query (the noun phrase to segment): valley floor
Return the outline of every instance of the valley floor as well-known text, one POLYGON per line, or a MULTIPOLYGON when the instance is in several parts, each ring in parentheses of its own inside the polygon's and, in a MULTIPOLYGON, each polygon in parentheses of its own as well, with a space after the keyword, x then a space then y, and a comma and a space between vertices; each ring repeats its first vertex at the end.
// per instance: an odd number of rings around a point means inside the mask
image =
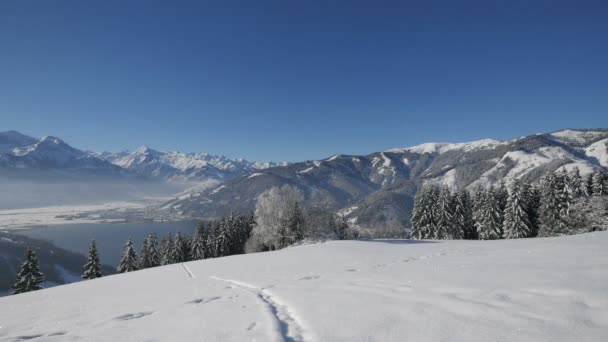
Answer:
POLYGON ((281 251, 237 256, 179 264, 108 277, 0 299, 0 341, 32 340, 37 341, 550 341, 607 341, 608 334, 608 231, 567 237, 490 241, 411 241, 405 240, 337 241, 292 247, 281 251))

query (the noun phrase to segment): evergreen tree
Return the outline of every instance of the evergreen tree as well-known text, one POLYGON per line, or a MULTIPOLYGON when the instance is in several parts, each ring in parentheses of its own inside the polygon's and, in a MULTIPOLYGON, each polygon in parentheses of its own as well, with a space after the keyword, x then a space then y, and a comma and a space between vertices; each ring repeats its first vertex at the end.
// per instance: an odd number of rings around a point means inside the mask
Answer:
POLYGON ((38 290, 42 288, 40 284, 44 281, 44 274, 40 271, 38 260, 34 251, 29 248, 26 249, 25 260, 20 269, 17 275, 15 284, 12 286, 13 290, 13 294, 18 294, 38 290))
POLYGON ((95 240, 91 240, 90 245, 88 257, 86 264, 84 266, 84 272, 81 278, 84 279, 93 279, 102 277, 101 267, 100 260, 98 254, 95 240))
POLYGON ((434 238, 436 229, 435 204, 439 196, 439 188, 435 186, 427 186, 417 192, 415 198, 414 209, 411 220, 412 226, 412 230, 409 236, 414 239, 430 239, 434 238))
MULTIPOLYGON (((453 221, 452 220, 453 218, 451 204, 451 196, 449 188, 442 188, 439 193, 439 196, 435 206, 436 220, 436 225, 434 239, 454 239, 453 235, 455 230, 453 221)), ((455 235, 461 235, 459 233, 455 235)))
POLYGON ((477 220, 476 222, 476 226, 479 238, 483 240, 499 239, 502 238, 502 234, 501 219, 502 215, 500 209, 500 198, 496 194, 494 189, 491 187, 485 191, 481 197, 478 209, 479 211, 476 215, 477 220))
POLYGON ((589 174, 586 179, 586 196, 588 197, 593 195, 593 174, 589 174))
POLYGON ((123 256, 117 268, 117 273, 123 273, 130 272, 138 270, 138 262, 137 257, 133 243, 130 237, 126 243, 124 249, 123 256))
POLYGON ((523 183, 526 194, 527 192, 527 197, 526 201, 527 205, 527 211, 531 229, 530 236, 534 237, 538 235, 540 228, 540 219, 541 197, 541 193, 538 187, 523 183))
POLYGON ((592 182, 593 196, 604 196, 608 194, 608 190, 606 187, 605 181, 603 173, 599 170, 596 170, 594 174, 593 175, 592 182))
POLYGON ((515 179, 512 184, 505 210, 503 226, 504 237, 508 239, 521 238, 530 236, 532 231, 530 225, 530 221, 528 215, 528 206, 526 202, 526 194, 519 180, 515 179))
POLYGON ((215 243, 216 256, 220 257, 226 256, 230 255, 230 234, 227 223, 226 219, 222 219, 218 227, 218 234, 215 243))
POLYGON ((453 226, 454 230, 451 235, 453 239, 475 239, 475 230, 473 218, 472 204, 470 196, 466 190, 455 193, 452 198, 453 226))
POLYGON ((332 218, 333 219, 329 221, 334 222, 336 238, 339 240, 345 240, 349 238, 348 235, 349 226, 344 215, 342 215, 338 218, 337 222, 332 218))
POLYGON ((197 227, 197 230, 192 239, 191 248, 192 256, 192 260, 199 260, 207 258, 207 247, 206 242, 207 238, 206 236, 204 223, 200 222, 197 227))
POLYGON ((161 260, 161 256, 159 250, 158 240, 156 235, 153 231, 148 237, 147 240, 147 255, 148 261, 147 263, 148 267, 155 267, 160 265, 161 260))
POLYGON ((569 175, 572 191, 573 196, 576 198, 583 196, 585 196, 586 191, 586 187, 585 186, 578 167, 574 167, 570 175, 569 175))
POLYGON ((177 231, 175 235, 173 242, 173 246, 170 252, 170 258, 172 263, 179 263, 187 261, 187 256, 185 253, 184 244, 186 244, 186 240, 182 237, 181 232, 177 231))
POLYGON ((561 180, 560 185, 560 191, 559 195, 560 199, 560 217, 564 218, 570 216, 570 209, 573 204, 574 198, 574 192, 572 182, 566 170, 564 168, 560 178, 561 180))
POLYGON ((503 226, 505 209, 507 204, 509 193, 505 182, 502 180, 499 187, 493 190, 494 196, 497 202, 499 217, 499 222, 501 228, 503 226))
POLYGON ((167 233, 162 239, 160 245, 160 251, 161 255, 160 264, 163 265, 168 265, 174 263, 174 262, 172 258, 172 253, 174 242, 172 237, 171 234, 167 233))
POLYGON ((564 223, 560 214, 562 206, 561 192, 564 191, 559 187, 561 186, 559 178, 555 176, 551 171, 544 178, 542 184, 542 192, 541 225, 539 235, 544 236, 551 236, 561 234, 565 229, 564 223))

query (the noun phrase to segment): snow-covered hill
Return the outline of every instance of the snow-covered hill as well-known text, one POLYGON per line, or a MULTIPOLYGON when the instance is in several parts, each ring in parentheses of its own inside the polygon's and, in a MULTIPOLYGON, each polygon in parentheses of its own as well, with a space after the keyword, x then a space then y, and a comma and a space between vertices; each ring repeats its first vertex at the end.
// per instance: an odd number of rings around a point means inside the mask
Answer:
POLYGON ((608 231, 567 237, 488 241, 413 241, 403 240, 357 241, 337 241, 295 247, 273 252, 236 256, 178 264, 83 282, 0 299, 0 340, 67 341, 405 341, 605 341, 608 334, 608 298, 605 293, 608 280, 608 231))

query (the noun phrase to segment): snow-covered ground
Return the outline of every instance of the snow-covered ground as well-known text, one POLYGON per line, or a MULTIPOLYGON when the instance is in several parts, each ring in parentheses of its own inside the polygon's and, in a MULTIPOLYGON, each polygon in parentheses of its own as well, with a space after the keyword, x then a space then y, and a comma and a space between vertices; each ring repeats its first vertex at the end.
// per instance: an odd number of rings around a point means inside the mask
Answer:
POLYGON ((109 213, 115 214, 119 214, 128 210, 143 209, 153 201, 151 200, 143 201, 131 202, 121 201, 87 205, 55 206, 36 208, 14 209, 0 210, 0 229, 12 229, 44 225, 89 223, 100 222, 123 221, 123 219, 115 219, 107 217, 109 213))
POLYGON ((281 251, 237 256, 179 264, 68 285, 21 295, 0 298, 0 340, 71 341, 477 341, 607 341, 608 334, 608 231, 567 237, 490 241, 415 242, 404 240, 366 241, 338 241, 293 247, 281 251))

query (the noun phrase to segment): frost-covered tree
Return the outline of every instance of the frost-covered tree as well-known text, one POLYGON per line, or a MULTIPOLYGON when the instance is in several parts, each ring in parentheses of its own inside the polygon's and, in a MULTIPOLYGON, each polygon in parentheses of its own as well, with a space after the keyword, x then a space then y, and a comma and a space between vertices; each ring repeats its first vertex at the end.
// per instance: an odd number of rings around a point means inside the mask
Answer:
POLYGON ((503 233, 505 238, 509 239, 529 237, 532 231, 528 214, 528 205, 526 199, 526 193, 519 180, 513 180, 505 209, 503 225, 503 233))
POLYGON ((192 260, 199 260, 207 258, 207 247, 206 240, 207 240, 205 228, 204 223, 200 222, 197 227, 196 233, 193 235, 191 246, 192 260))
POLYGON ((468 191, 465 190, 457 192, 453 195, 452 200, 453 223, 454 230, 452 234, 452 238, 457 239, 475 239, 476 235, 473 217, 473 205, 468 191))
POLYGON ((41 284, 44 280, 44 276, 39 267, 39 262, 34 251, 29 248, 26 249, 25 260, 21 266, 20 270, 17 275, 15 284, 12 286, 13 294, 18 294, 38 290, 42 288, 41 284))
POLYGON ((599 170, 598 171, 597 169, 593 175, 592 182, 592 186, 593 196, 603 196, 608 195, 608 190, 606 186, 606 182, 604 174, 599 170))
POLYGON ((574 192, 572 182, 569 175, 564 168, 560 177, 559 186, 560 208, 559 206, 560 214, 562 218, 570 216, 570 209, 573 203, 574 199, 574 192))
POLYGON ((157 238, 155 233, 151 233, 150 235, 143 240, 140 255, 140 269, 155 267, 160 265, 160 256, 158 250, 158 243, 157 238))
POLYGON ((414 204, 414 208, 411 219, 412 229, 410 236, 413 239, 431 239, 435 237, 436 227, 436 205, 439 195, 439 187, 432 185, 423 188, 416 193, 414 204))
POLYGON ((250 251, 272 250, 283 248, 287 240, 286 236, 289 232, 288 226, 290 218, 296 203, 303 203, 304 197, 301 191, 294 187, 289 185, 285 185, 281 187, 274 187, 266 191, 259 196, 256 203, 255 214, 255 218, 256 224, 251 232, 252 236, 252 242, 247 244, 250 251))
POLYGON ((215 246, 216 256, 221 257, 230 255, 231 253, 230 244, 231 246, 231 235, 230 228, 226 219, 222 219, 218 227, 218 231, 217 236, 215 242, 215 246))
POLYGON ((541 225, 539 235, 544 236, 551 236, 560 234, 564 232, 565 228, 564 222, 560 213, 562 206, 562 192, 560 179, 554 174, 550 172, 542 179, 542 195, 541 218, 541 225))
POLYGON ((181 232, 176 232, 175 237, 173 241, 173 246, 170 252, 170 258, 173 263, 179 263, 183 262, 188 261, 188 256, 184 247, 187 243, 187 240, 183 238, 181 232))
POLYGON ((349 226, 344 215, 341 215, 338 219, 337 221, 331 220, 335 222, 334 226, 336 237, 339 240, 345 240, 349 238, 349 226))
POLYGON ((479 202, 476 207, 477 212, 475 214, 476 221, 475 223, 479 239, 485 240, 498 239, 502 238, 502 233, 501 220, 502 214, 500 208, 499 197, 497 197, 494 188, 490 188, 480 194, 481 198, 477 199, 479 202))
POLYGON ((172 258, 172 252, 174 244, 173 238, 172 238, 171 234, 167 233, 163 237, 160 244, 160 264, 163 265, 168 265, 174 263, 173 259, 172 258))
POLYGON ((499 220, 501 227, 502 227, 504 219, 504 212, 506 207, 509 194, 506 184, 503 179, 500 183, 499 187, 494 189, 493 191, 496 202, 497 201, 499 216, 499 220))
POLYGON ((451 197, 450 190, 446 187, 440 190, 438 198, 435 206, 436 220, 435 233, 433 237, 435 239, 455 239, 454 235, 462 235, 459 233, 455 233, 456 228, 454 224, 453 219, 451 203, 451 197))
POLYGON ((87 261, 84 267, 84 272, 81 277, 83 279, 93 279, 102 277, 101 265, 97 249, 95 240, 91 240, 89 250, 87 261))
POLYGON ((117 268, 117 273, 123 273, 135 271, 139 269, 139 265, 137 257, 133 243, 130 237, 125 244, 122 258, 117 268))
POLYGON ((586 190, 579 168, 575 166, 569 175, 570 183, 572 191, 572 195, 576 198, 583 196, 585 196, 586 190))
POLYGON ((293 205, 288 214, 287 221, 285 226, 285 230, 282 234, 282 240, 281 244, 283 248, 302 240, 304 236, 305 219, 302 210, 298 201, 296 201, 293 205))
POLYGON ((586 196, 588 197, 593 195, 593 174, 588 174, 586 180, 585 179, 586 196))
POLYGON ((541 192, 537 186, 532 186, 527 183, 522 183, 523 188, 524 187, 526 195, 527 209, 528 216, 530 223, 530 230, 531 228, 530 236, 534 237, 538 235, 540 228, 540 219, 541 197, 542 197, 541 192))

